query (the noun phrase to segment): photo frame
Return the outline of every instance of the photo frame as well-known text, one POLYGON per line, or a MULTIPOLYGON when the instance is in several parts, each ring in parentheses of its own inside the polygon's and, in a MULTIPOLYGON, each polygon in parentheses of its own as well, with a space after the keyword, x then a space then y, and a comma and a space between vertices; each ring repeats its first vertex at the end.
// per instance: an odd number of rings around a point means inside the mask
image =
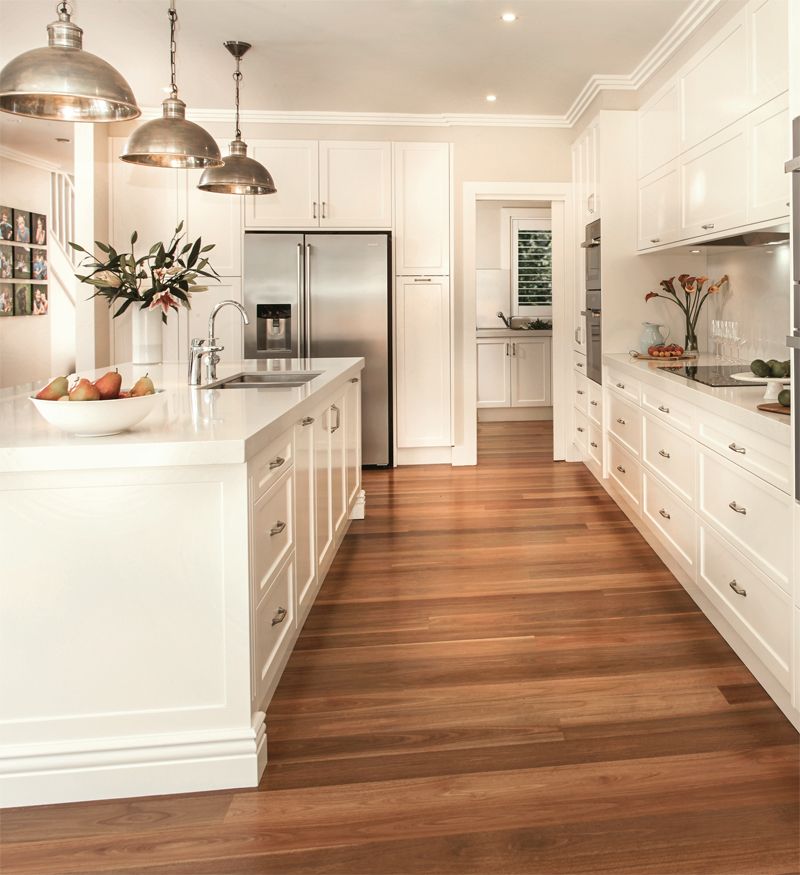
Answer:
POLYGON ((0 280, 7 280, 13 278, 13 247, 9 245, 0 245, 0 280))
POLYGON ((13 277, 16 279, 30 279, 31 275, 31 253, 30 249, 20 246, 13 246, 13 277))
POLYGON ((14 316, 26 316, 31 315, 31 293, 30 286, 26 284, 16 284, 14 290, 14 316))
POLYGON ((31 250, 31 278, 36 282, 46 281, 48 278, 47 252, 43 249, 35 249, 31 250))
POLYGON ((9 241, 13 240, 13 210, 9 207, 0 205, 0 240, 9 241))
POLYGON ((14 316, 14 283, 2 282, 0 285, 0 317, 14 316))
POLYGON ((47 216, 44 214, 31 212, 31 243, 36 246, 41 246, 43 247, 47 245, 47 216))
POLYGON ((14 208, 13 213, 14 241, 18 243, 31 244, 31 236, 30 225, 31 215, 29 211, 14 208))
POLYGON ((48 287, 45 285, 33 285, 31 297, 31 312, 33 316, 43 316, 48 314, 49 305, 48 296, 48 287))

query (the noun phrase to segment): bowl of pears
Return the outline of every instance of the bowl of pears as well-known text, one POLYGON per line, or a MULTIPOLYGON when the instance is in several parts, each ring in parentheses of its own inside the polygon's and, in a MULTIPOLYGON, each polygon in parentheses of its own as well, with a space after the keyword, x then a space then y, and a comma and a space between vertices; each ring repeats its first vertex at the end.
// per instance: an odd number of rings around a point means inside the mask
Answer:
POLYGON ((38 412, 47 422, 63 431, 82 437, 114 435, 130 429, 141 421, 159 405, 163 398, 163 390, 157 390, 148 375, 139 378, 128 391, 122 389, 122 376, 115 370, 108 372, 94 382, 77 376, 71 387, 66 376, 56 377, 30 399, 38 412))

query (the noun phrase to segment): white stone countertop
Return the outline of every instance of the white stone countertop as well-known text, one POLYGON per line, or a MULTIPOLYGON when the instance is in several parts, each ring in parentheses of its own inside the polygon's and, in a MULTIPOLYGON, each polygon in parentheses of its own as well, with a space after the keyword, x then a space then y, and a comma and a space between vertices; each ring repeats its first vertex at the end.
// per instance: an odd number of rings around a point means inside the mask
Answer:
POLYGON ((501 328, 497 329, 489 328, 491 329, 476 329, 476 336, 478 339, 487 338, 512 338, 521 339, 526 336, 531 337, 552 337, 552 330, 514 329, 501 328))
MULTIPOLYGON (((160 406, 130 430, 116 435, 97 437, 79 437, 62 432, 42 419, 29 399, 30 387, 22 387, 20 391, 4 390, 0 405, 0 473, 115 468, 181 466, 242 463, 269 444, 299 418, 310 413, 329 392, 363 370, 364 358, 316 358, 287 360, 251 360, 218 365, 218 379, 244 372, 275 370, 300 372, 317 371, 322 373, 300 388, 248 388, 219 390, 189 387, 186 363, 167 363, 159 365, 116 365, 123 376, 123 388, 130 388, 137 378, 148 372, 158 390, 164 390, 165 397, 160 406)), ((93 372, 81 372, 81 376, 95 379, 110 369, 103 368, 93 372)))
MULTIPOLYGON (((715 414, 757 431, 787 445, 791 442, 790 416, 757 410, 757 405, 764 402, 765 386, 751 386, 743 383, 741 387, 726 387, 714 388, 678 375, 662 373, 667 363, 633 359, 629 354, 604 354, 603 359, 605 365, 628 374, 641 382, 656 386, 674 396, 715 414)), ((699 365, 725 365, 711 355, 701 355, 695 362, 699 365)), ((748 365, 742 364, 741 371, 748 371, 748 365)))

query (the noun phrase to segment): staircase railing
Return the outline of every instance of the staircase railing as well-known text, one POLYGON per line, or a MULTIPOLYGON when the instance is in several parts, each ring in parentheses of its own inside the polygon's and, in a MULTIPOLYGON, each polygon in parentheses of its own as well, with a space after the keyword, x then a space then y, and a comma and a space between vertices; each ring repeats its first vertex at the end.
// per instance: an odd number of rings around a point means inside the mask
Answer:
POLYGON ((77 266, 80 254, 69 246, 69 241, 74 240, 75 222, 75 192, 72 177, 65 173, 58 171, 51 173, 51 203, 50 226, 51 241, 56 240, 65 255, 73 266, 77 266))

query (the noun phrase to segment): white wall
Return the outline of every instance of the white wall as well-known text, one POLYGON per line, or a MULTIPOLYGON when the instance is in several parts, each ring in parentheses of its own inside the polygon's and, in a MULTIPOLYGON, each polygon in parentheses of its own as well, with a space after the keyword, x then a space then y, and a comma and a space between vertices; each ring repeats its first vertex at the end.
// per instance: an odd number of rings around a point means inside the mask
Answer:
MULTIPOLYGON (((0 317, 0 388, 48 378, 51 374, 50 334, 52 316, 40 316, 0 317)), ((0 201, 3 205, 47 214, 49 210, 50 182, 49 172, 0 156, 0 201)))

